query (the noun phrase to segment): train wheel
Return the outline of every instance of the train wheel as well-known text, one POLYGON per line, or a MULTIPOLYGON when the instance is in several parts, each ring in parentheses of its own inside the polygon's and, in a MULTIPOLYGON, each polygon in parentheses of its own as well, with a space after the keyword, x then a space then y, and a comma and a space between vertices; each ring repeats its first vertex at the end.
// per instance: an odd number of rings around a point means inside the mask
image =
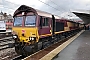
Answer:
POLYGON ((42 42, 38 42, 40 43, 35 43, 35 44, 30 46, 26 46, 23 51, 24 52, 23 55, 26 56, 27 56, 36 52, 42 49, 42 42))
POLYGON ((32 52, 33 53, 34 53, 38 51, 38 43, 36 43, 33 45, 32 52))
POLYGON ((25 51, 24 49, 24 45, 23 47, 21 46, 15 46, 15 50, 17 54, 21 55, 26 56, 30 55, 30 53, 25 51))
POLYGON ((42 49, 42 42, 38 42, 38 51, 42 49))
POLYGON ((18 46, 15 46, 15 49, 16 53, 21 55, 22 54, 21 50, 22 51, 18 46))
POLYGON ((22 50, 23 50, 23 55, 26 56, 27 56, 33 53, 33 48, 35 47, 30 45, 28 46, 24 46, 22 50))
POLYGON ((44 41, 42 45, 44 49, 45 48, 47 47, 51 45, 49 44, 52 42, 48 41, 44 41))

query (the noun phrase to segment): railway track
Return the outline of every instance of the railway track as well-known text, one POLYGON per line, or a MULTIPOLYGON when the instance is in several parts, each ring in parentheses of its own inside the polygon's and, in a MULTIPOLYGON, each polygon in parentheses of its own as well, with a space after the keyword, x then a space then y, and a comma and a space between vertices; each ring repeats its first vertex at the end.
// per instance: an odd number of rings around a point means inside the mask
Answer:
POLYGON ((10 60, 20 60, 26 57, 23 57, 25 56, 20 55, 18 56, 17 56, 10 60))
POLYGON ((15 50, 14 46, 13 48, 9 48, 8 44, 10 43, 14 43, 14 41, 11 36, 7 36, 9 37, 1 38, 0 41, 0 60, 10 60, 16 56, 18 56, 18 55, 15 51, 15 50))
POLYGON ((3 52, 0 56, 0 60, 10 60, 19 55, 15 52, 14 48, 10 48, 8 49, 3 50, 4 54, 3 52), (6 50, 6 51, 5 52, 5 50, 6 50))
POLYGON ((12 56, 6 56, 0 59, 3 60, 20 60, 26 57, 23 56, 21 55, 15 55, 17 56, 14 55, 12 56), (14 58, 14 56, 15 56, 15 57, 14 58))
POLYGON ((12 34, 8 34, 8 36, 5 32, 5 34, 0 34, 0 39, 7 37, 8 37, 12 36, 12 34))
POLYGON ((14 43, 14 39, 13 41, 12 37, 8 37, 0 39, 0 51, 5 49, 9 48, 8 44, 10 43, 14 43))
POLYGON ((3 41, 11 40, 12 37, 11 36, 9 37, 2 38, 1 37, 0 42, 3 41))

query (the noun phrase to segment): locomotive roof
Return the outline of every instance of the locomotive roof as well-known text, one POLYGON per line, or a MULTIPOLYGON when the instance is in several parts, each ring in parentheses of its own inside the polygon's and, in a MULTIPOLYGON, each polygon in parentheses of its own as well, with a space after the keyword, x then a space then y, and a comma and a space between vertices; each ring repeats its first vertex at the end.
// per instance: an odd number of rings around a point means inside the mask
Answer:
MULTIPOLYGON (((38 14, 39 15, 49 17, 51 18, 53 14, 42 11, 36 9, 36 10, 38 14)), ((57 19, 60 19, 60 17, 56 15, 53 16, 57 19)))
MULTIPOLYGON (((15 12, 13 16, 14 16, 19 13, 22 12, 27 11, 31 11, 31 10, 41 16, 50 17, 51 18, 53 14, 42 11, 35 9, 31 7, 25 5, 21 5, 15 12)), ((60 17, 55 15, 53 16, 57 19, 60 19, 60 17)))

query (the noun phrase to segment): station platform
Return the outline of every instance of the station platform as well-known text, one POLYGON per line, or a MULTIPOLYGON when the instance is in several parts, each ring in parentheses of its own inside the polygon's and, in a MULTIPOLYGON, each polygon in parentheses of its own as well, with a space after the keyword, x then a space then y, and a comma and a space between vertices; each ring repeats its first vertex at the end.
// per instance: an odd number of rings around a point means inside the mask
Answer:
POLYGON ((63 50, 51 60, 90 60, 90 31, 88 30, 87 30, 85 31, 78 37, 70 44, 63 50))

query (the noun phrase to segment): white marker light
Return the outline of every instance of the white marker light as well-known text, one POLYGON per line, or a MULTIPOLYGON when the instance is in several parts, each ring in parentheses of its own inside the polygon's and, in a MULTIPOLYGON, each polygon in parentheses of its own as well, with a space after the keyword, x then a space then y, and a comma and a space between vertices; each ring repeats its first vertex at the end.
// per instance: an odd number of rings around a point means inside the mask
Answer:
POLYGON ((22 12, 22 15, 24 15, 24 12, 22 12))

